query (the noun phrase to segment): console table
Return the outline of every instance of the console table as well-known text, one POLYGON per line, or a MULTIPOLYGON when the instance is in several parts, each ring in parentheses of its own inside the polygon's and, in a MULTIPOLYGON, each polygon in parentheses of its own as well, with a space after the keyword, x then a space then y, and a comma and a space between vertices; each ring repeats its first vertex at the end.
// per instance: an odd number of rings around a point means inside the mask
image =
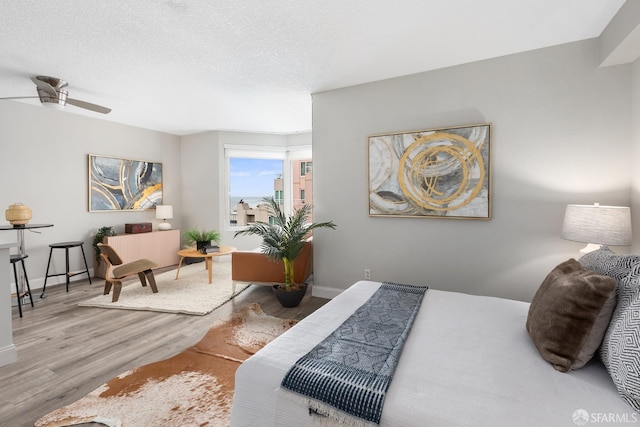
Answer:
MULTIPOLYGON (((180 230, 175 229, 163 231, 154 231, 145 233, 127 234, 122 234, 114 236, 108 236, 103 239, 103 243, 112 246, 125 263, 145 258, 153 261, 160 267, 164 267, 177 265, 180 258, 177 253, 180 249, 180 230)), ((104 278, 104 262, 100 262, 100 267, 96 265, 94 253, 94 276, 104 278)))

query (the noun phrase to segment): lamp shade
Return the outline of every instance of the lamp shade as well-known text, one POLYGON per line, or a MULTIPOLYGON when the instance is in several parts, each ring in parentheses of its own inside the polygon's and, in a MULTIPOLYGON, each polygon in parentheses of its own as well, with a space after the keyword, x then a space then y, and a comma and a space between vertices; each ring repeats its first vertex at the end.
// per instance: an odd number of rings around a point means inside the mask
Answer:
POLYGON ((159 219, 172 219, 173 217, 173 210, 172 205, 157 205, 156 208, 156 218, 159 219))
POLYGON ((173 210, 172 205, 156 205, 156 218, 164 220, 158 226, 159 230, 163 230, 165 231, 171 229, 171 224, 165 220, 173 218, 173 210))
POLYGON ((589 205, 576 205, 570 204, 566 207, 561 236, 563 239, 580 242, 601 245, 624 246, 632 245, 631 215, 629 207, 615 206, 600 206, 599 204, 589 205))

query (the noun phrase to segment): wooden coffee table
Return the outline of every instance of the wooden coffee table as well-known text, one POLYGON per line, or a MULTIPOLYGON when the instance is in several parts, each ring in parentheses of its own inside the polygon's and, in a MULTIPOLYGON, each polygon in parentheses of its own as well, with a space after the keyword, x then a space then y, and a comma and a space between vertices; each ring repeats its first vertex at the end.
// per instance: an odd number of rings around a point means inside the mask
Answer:
POLYGON ((235 247, 225 246, 220 246, 220 251, 206 254, 201 253, 197 249, 193 248, 185 249, 178 251, 178 255, 181 257, 179 262, 175 279, 177 280, 178 278, 182 262, 183 262, 184 258, 205 258, 205 266, 208 271, 208 283, 212 285, 212 260, 214 256, 220 256, 229 254, 237 249, 235 247))

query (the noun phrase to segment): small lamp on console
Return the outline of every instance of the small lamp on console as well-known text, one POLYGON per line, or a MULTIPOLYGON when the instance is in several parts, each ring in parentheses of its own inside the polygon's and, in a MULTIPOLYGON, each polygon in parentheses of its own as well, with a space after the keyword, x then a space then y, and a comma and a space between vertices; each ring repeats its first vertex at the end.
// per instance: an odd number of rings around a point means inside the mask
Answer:
POLYGON ((171 224, 165 220, 173 218, 173 210, 172 205, 156 205, 156 219, 162 219, 163 221, 158 226, 158 230, 167 230, 171 229, 171 224))
POLYGON ((632 242, 631 217, 629 207, 615 206, 601 206, 596 202, 594 205, 577 205, 569 204, 566 208, 561 235, 563 239, 580 242, 587 243, 586 247, 582 249, 579 253, 587 253, 597 249, 602 245, 607 246, 629 246, 632 242))

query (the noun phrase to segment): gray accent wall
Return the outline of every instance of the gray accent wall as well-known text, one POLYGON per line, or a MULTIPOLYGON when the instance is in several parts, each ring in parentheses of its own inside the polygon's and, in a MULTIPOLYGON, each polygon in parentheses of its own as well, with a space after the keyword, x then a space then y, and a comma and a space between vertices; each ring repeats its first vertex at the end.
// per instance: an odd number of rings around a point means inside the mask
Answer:
POLYGON ((316 221, 333 220, 338 226, 337 231, 319 230, 314 239, 314 294, 329 296, 364 278, 364 269, 371 269, 373 280, 425 284, 440 289, 511 298, 529 301, 546 275, 556 264, 577 255, 583 244, 561 240, 560 231, 565 208, 568 203, 629 205, 631 196, 632 146, 632 66, 628 64, 599 68, 598 39, 593 39, 399 78, 313 94, 314 217, 316 221), (492 122, 492 217, 491 221, 420 218, 369 217, 368 212, 367 137, 372 134, 492 122))

